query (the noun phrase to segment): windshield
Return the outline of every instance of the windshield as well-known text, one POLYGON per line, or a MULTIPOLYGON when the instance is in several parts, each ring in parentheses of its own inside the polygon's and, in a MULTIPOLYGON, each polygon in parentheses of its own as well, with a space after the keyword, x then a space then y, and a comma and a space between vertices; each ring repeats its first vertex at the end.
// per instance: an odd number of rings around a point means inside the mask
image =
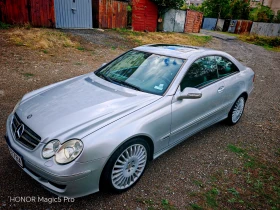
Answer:
POLYGON ((182 59, 170 57, 143 52, 137 51, 129 51, 112 62, 108 65, 97 71, 96 75, 106 80, 116 84, 137 90, 145 92, 159 95, 163 95, 169 86, 184 62, 184 60, 182 59))

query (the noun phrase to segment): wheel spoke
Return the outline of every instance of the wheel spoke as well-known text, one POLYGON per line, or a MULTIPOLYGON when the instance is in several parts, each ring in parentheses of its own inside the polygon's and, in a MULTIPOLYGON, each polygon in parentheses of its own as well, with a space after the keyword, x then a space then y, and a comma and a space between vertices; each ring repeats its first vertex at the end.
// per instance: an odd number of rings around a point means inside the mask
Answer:
POLYGON ((122 178, 123 174, 121 173, 118 174, 113 176, 113 179, 116 181, 120 180, 122 178))
POLYGON ((115 170, 114 169, 113 174, 117 174, 123 171, 123 169, 117 169, 119 170, 115 170))
POLYGON ((115 165, 114 168, 122 169, 121 168, 123 169, 124 167, 124 165, 115 165))
POLYGON ((125 162, 124 162, 119 159, 116 161, 122 164, 125 164, 125 162))

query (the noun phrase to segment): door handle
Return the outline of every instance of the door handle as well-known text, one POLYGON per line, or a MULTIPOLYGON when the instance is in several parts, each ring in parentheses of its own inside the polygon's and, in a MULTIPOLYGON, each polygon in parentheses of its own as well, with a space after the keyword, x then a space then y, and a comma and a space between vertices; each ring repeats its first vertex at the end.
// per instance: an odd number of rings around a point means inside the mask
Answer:
POLYGON ((226 87, 222 86, 220 87, 219 87, 217 92, 220 93, 222 93, 225 88, 226 87))

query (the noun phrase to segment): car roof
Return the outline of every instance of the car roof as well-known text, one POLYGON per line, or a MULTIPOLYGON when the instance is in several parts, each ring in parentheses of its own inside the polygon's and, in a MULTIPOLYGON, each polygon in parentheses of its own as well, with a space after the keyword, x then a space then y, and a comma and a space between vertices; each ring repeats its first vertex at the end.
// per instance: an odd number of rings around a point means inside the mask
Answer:
POLYGON ((165 44, 151 44, 149 45, 145 45, 134 48, 134 50, 142 51, 151 53, 163 55, 173 57, 184 59, 188 59, 191 56, 195 54, 201 54, 207 52, 210 54, 216 53, 220 54, 222 52, 206 48, 190 46, 181 45, 165 44))

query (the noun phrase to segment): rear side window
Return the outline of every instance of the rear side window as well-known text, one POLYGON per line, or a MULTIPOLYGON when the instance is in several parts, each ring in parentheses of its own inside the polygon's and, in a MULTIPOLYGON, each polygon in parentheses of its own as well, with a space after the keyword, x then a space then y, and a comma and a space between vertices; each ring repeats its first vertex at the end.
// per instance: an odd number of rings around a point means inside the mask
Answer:
POLYGON ((239 72, 239 71, 235 64, 234 64, 229 60, 226 58, 220 56, 216 56, 217 67, 218 69, 219 78, 225 77, 229 75, 234 73, 239 72))
POLYGON ((204 86, 217 80, 218 78, 216 60, 215 56, 208 56, 199 59, 194 62, 188 70, 180 85, 182 91, 187 87, 191 87, 198 88, 204 86))

